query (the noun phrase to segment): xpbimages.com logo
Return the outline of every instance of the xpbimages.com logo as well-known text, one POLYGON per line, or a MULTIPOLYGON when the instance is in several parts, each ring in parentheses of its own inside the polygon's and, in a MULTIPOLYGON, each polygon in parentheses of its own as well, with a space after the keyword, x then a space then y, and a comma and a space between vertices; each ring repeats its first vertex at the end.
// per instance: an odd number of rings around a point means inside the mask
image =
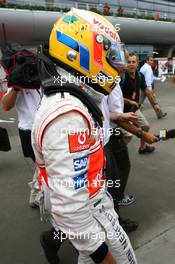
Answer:
POLYGON ((120 30, 120 24, 115 24, 114 27, 115 31, 111 29, 108 25, 102 23, 104 22, 100 21, 99 20, 94 18, 93 20, 93 24, 85 23, 74 23, 62 24, 58 26, 56 25, 54 25, 54 30, 58 30, 61 32, 81 32, 86 31, 95 32, 98 30, 104 31, 105 35, 109 35, 109 37, 113 38, 115 41, 116 35, 115 37, 116 32, 119 32, 120 30))
POLYGON ((116 83, 117 85, 120 81, 120 77, 118 76, 115 77, 115 78, 111 76, 108 76, 101 72, 96 76, 92 76, 92 78, 91 78, 87 76, 74 76, 69 73, 68 72, 67 76, 57 76, 59 77, 54 76, 54 84, 58 84, 62 86, 63 85, 67 83, 78 84, 90 84, 88 85, 94 84, 98 84, 102 86, 105 86, 106 83, 111 84, 116 83))
MULTIPOLYGON (((64 189, 69 188, 69 189, 92 188, 102 188, 105 184, 105 188, 109 189, 108 190, 111 188, 120 188, 120 181, 119 179, 113 180, 107 180, 102 177, 104 176, 99 173, 99 175, 97 175, 97 179, 95 179, 91 181, 89 181, 87 177, 87 173, 85 172, 86 173, 79 174, 71 179, 72 178, 65 180, 61 180, 57 177, 53 177, 52 180, 53 186, 58 189, 64 189), (101 176, 101 180, 100 178, 101 176)), ((85 170, 87 165, 88 165, 88 161, 84 161, 84 163, 79 164, 77 163, 76 165, 78 169, 74 171, 76 171, 77 172, 81 170, 79 169, 83 170, 83 165, 85 170)))
POLYGON ((92 239, 100 241, 105 241, 107 239, 111 239, 115 237, 115 236, 119 236, 121 231, 120 232, 120 228, 117 224, 116 229, 116 234, 113 232, 101 232, 97 233, 92 231, 93 232, 74 232, 74 233, 69 230, 68 229, 68 233, 63 233, 60 231, 54 231, 53 235, 53 239, 56 240, 58 240, 62 242, 68 239, 69 240, 73 240, 77 239, 84 240, 90 240, 92 239))
POLYGON ((92 136, 97 137, 98 135, 101 140, 105 139, 103 138, 105 137, 109 137, 113 135, 114 136, 120 137, 121 133, 121 132, 120 128, 116 127, 117 128, 100 128, 100 132, 98 126, 96 129, 94 126, 94 128, 90 130, 86 128, 56 128, 57 134, 58 136, 67 135, 74 135, 76 134, 80 136, 78 138, 80 141, 85 140, 85 133, 88 136, 92 136))

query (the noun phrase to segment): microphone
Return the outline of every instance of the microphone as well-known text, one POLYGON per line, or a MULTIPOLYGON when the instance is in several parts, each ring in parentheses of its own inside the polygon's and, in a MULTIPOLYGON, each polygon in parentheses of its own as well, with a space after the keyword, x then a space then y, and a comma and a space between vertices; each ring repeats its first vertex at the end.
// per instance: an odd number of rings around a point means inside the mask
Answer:
POLYGON ((161 142, 162 139, 162 141, 167 140, 171 138, 175 138, 175 129, 168 130, 164 129, 163 129, 161 130, 160 131, 158 136, 157 136, 161 142))
POLYGON ((167 139, 174 138, 175 138, 175 129, 170 129, 172 130, 167 131, 167 136, 166 134, 167 139))

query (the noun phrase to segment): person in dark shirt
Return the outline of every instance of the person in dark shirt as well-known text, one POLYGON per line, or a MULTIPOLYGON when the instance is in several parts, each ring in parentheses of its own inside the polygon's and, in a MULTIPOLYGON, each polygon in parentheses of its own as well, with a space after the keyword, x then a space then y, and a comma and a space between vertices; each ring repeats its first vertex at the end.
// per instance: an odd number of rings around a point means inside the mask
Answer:
MULTIPOLYGON (((140 96, 142 90, 147 96, 152 105, 156 105, 155 99, 147 88, 145 80, 144 75, 137 70, 138 64, 138 58, 136 54, 134 53, 130 53, 128 57, 128 67, 126 72, 122 74, 120 84, 123 93, 124 101, 124 111, 125 113, 133 111, 136 111, 137 115, 139 115, 139 120, 135 125, 141 128, 143 131, 148 132, 150 128, 150 126, 148 122, 139 108, 140 96)), ((155 149, 155 147, 148 145, 142 138, 140 141, 139 154, 152 153, 155 149)))

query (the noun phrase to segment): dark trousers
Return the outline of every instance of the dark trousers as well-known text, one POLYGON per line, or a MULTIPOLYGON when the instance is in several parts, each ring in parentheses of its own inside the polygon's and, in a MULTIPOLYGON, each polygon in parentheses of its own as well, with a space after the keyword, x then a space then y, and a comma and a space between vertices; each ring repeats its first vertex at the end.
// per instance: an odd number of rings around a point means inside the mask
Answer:
POLYGON ((34 163, 35 161, 35 157, 31 142, 31 130, 25 130, 19 129, 19 134, 21 142, 21 144, 23 152, 24 157, 30 157, 33 161, 34 163))
POLYGON ((114 134, 113 135, 112 134, 108 143, 105 147, 106 155, 106 162, 107 162, 106 166, 106 170, 107 180, 109 180, 109 179, 113 181, 113 186, 108 188, 109 193, 112 195, 116 208, 117 206, 118 201, 122 199, 124 195, 124 193, 127 183, 130 170, 130 161, 126 144, 124 143, 122 135, 119 137, 114 134), (120 186, 121 187, 117 188, 115 182, 116 180, 120 180, 120 186))
POLYGON ((0 151, 7 151, 11 150, 11 147, 8 133, 6 128, 4 128, 0 127, 0 151))
POLYGON ((105 146, 106 162, 106 176, 108 191, 111 195, 113 199, 115 210, 119 213, 118 198, 119 190, 119 186, 117 189, 116 184, 116 180, 119 180, 119 185, 120 183, 120 179, 119 172, 115 158, 114 154, 111 148, 111 146, 108 141, 108 144, 106 145, 105 146), (112 181, 112 184, 108 184, 111 183, 112 181))

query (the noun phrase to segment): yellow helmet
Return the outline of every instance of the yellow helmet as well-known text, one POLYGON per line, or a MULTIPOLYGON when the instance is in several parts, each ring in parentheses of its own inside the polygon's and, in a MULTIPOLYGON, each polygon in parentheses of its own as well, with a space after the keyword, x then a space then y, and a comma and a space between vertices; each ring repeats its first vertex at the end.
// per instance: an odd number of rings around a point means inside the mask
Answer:
POLYGON ((55 24, 51 32, 49 43, 49 54, 60 64, 67 67, 69 71, 80 76, 86 77, 84 80, 89 84, 93 86, 96 85, 95 89, 106 94, 110 93, 115 84, 116 80, 119 75, 117 69, 126 64, 123 45, 120 40, 117 30, 111 23, 100 15, 89 11, 72 8, 70 12, 61 17, 55 24))

